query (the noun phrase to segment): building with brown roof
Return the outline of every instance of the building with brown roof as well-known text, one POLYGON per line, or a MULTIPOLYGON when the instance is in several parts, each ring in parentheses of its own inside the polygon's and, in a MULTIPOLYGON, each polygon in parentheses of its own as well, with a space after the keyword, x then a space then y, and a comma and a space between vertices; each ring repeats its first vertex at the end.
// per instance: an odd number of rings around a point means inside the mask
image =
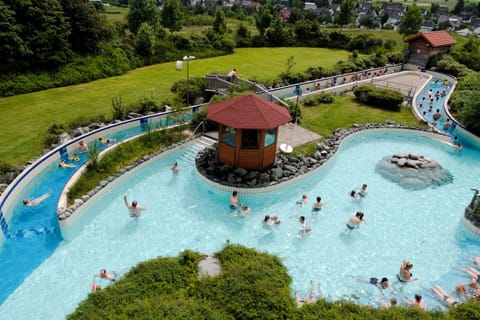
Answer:
POLYGON ((449 52, 451 46, 457 43, 455 39, 447 32, 442 30, 442 31, 423 32, 405 39, 405 42, 408 42, 408 50, 406 53, 406 58, 407 62, 422 66, 426 66, 429 58, 435 55, 449 52))
POLYGON ((251 95, 246 95, 232 99, 209 105, 207 109, 207 118, 220 124, 219 125, 218 133, 217 158, 220 163, 231 165, 232 167, 258 170, 266 168, 274 164, 277 150, 278 127, 292 120, 288 110, 284 107, 265 100, 257 96, 251 95))

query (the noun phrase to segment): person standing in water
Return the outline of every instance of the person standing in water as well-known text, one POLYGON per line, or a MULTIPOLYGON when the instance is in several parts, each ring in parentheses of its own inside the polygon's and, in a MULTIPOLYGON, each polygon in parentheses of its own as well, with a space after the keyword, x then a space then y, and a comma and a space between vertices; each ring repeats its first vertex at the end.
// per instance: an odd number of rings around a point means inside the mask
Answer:
POLYGON ((131 204, 128 203, 127 196, 124 196, 124 202, 127 207, 129 211, 130 217, 135 218, 139 218, 141 214, 141 211, 143 211, 147 209, 146 207, 139 206, 136 200, 133 200, 131 204))

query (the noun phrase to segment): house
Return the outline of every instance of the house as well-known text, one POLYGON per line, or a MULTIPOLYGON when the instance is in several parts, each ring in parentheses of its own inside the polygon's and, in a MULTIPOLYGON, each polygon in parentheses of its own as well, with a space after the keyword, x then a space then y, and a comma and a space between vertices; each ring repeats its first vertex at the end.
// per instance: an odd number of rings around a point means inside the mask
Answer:
POLYGON ((425 20, 422 26, 421 27, 420 31, 424 32, 428 32, 433 30, 436 26, 434 22, 430 20, 425 20))
POLYGON ((426 66, 429 58, 435 55, 449 52, 451 46, 457 43, 455 39, 447 32, 442 30, 443 31, 423 32, 407 38, 404 42, 408 42, 408 48, 406 56, 407 62, 422 66, 426 66))
POLYGON ((306 10, 315 11, 317 9, 317 5, 313 2, 305 2, 304 5, 304 9, 306 10))

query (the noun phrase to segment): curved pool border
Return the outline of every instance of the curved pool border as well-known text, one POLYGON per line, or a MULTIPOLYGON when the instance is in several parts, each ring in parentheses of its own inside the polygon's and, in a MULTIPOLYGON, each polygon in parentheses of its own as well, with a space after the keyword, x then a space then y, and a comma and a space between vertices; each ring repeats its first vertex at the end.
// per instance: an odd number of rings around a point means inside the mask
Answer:
POLYGON ((324 144, 329 144, 335 146, 331 153, 326 157, 324 162, 320 163, 304 174, 298 175, 286 181, 267 186, 263 186, 260 188, 246 188, 224 185, 213 181, 204 176, 197 170, 197 175, 207 184, 215 189, 227 192, 231 192, 235 190, 242 194, 257 195, 268 193, 279 189, 291 184, 299 182, 316 173, 327 166, 336 155, 339 148, 342 143, 356 137, 372 133, 396 133, 416 135, 431 139, 445 144, 450 145, 448 136, 434 131, 430 129, 424 129, 416 127, 408 127, 401 125, 391 125, 369 124, 358 125, 348 129, 339 130, 328 138, 324 144))
MULTIPOLYGON (((0 249, 6 240, 10 237, 9 224, 12 218, 14 209, 22 199, 20 197, 34 178, 54 163, 59 161, 72 152, 78 152, 78 143, 82 140, 88 143, 95 141, 99 138, 111 135, 133 128, 139 128, 140 132, 132 136, 143 134, 147 131, 148 123, 167 121, 169 116, 175 113, 174 111, 163 112, 139 117, 119 122, 109 124, 80 136, 73 138, 43 155, 30 165, 25 168, 8 186, 0 196, 0 224, 1 228, 0 237, 0 249)), ((185 108, 185 112, 184 117, 189 111, 192 115, 197 111, 206 106, 206 103, 185 108)), ((113 148, 115 144, 108 148, 113 148)), ((81 170, 78 167, 77 171, 81 170)))

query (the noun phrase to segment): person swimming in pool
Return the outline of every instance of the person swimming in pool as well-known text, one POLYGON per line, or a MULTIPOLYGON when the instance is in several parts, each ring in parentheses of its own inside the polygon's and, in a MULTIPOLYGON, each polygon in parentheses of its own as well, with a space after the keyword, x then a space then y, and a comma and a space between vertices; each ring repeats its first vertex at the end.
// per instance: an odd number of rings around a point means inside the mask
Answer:
POLYGON ((240 213, 242 215, 248 215, 250 212, 250 208, 245 204, 243 204, 242 207, 242 209, 240 213))
POLYGON ((130 206, 129 202, 128 204, 127 196, 124 196, 124 202, 127 207, 129 211, 130 217, 135 218, 139 218, 141 214, 141 211, 147 210, 147 208, 145 207, 139 206, 136 200, 133 200, 130 206))
POLYGON ((75 168, 76 166, 77 165, 69 164, 68 164, 64 161, 66 160, 62 160, 59 164, 58 167, 63 168, 75 168))
POLYGON ((358 195, 363 198, 367 196, 368 193, 367 184, 363 184, 359 191, 358 190, 358 195))
POLYGON ((232 209, 236 209, 239 205, 240 207, 240 201, 238 196, 238 192, 237 191, 233 191, 231 196, 230 199, 230 208, 232 209))
POLYGON ((307 195, 302 195, 302 198, 296 202, 296 205, 300 207, 301 207, 308 202, 308 198, 307 195))
POLYGON ((306 224, 305 218, 304 216, 300 216, 299 221, 301 225, 300 234, 301 237, 303 237, 307 234, 311 232, 311 228, 306 224))
POLYGON ((316 201, 312 206, 312 210, 313 212, 317 212, 321 210, 323 205, 326 203, 321 202, 321 197, 319 196, 317 196, 316 201))
POLYGON ((22 201, 25 206, 37 206, 48 198, 53 194, 53 191, 50 191, 46 193, 37 198, 33 199, 25 199, 22 201))
POLYGON ((173 173, 177 174, 180 170, 179 166, 178 168, 178 163, 176 162, 175 161, 171 169, 173 173))
POLYGON ((97 277, 101 277, 99 278, 104 279, 111 281, 109 282, 115 282, 117 279, 117 273, 113 271, 108 273, 106 269, 101 269, 99 272, 99 274, 94 275, 94 280, 96 276, 97 277))
POLYGON ((406 260, 404 260, 401 265, 399 273, 397 275, 398 280, 401 282, 408 282, 415 281, 419 278, 412 278, 411 267, 412 269, 413 265, 410 261, 406 260))
POLYGON ((350 231, 350 232, 355 229, 359 228, 360 223, 364 222, 364 213, 359 211, 360 212, 356 212, 355 215, 350 216, 348 223, 346 224, 347 230, 345 231, 350 231))

